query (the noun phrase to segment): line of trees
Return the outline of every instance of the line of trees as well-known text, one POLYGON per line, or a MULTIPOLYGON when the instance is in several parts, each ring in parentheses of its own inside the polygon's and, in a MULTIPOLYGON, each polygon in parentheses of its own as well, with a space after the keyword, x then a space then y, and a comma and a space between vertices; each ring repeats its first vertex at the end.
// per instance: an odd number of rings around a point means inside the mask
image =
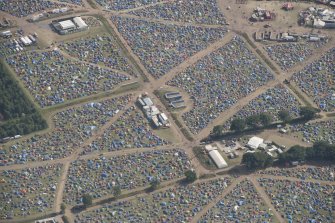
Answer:
POLYGON ((0 66, 0 122, 0 139, 8 136, 21 135, 31 133, 31 132, 43 129, 47 127, 47 123, 36 109, 33 104, 20 88, 14 79, 7 73, 4 71, 2 63, 0 66))
MULTIPOLYGON (((272 124, 273 124, 274 118, 272 114, 265 112, 249 116, 245 118, 237 118, 233 119, 230 126, 230 130, 236 132, 241 132, 246 129, 252 129, 256 128, 258 129, 267 127, 272 124)), ((312 107, 306 106, 300 108, 300 113, 299 111, 300 119, 303 121, 307 121, 312 119, 316 117, 316 114, 320 111, 317 109, 312 107)), ((289 111, 285 110, 280 110, 277 115, 283 125, 284 124, 291 122, 293 119, 289 111)), ((219 136, 223 134, 222 133, 224 129, 223 125, 216 125, 213 129, 213 133, 215 136, 219 136)))
POLYGON ((311 147, 304 147, 296 145, 296 146, 291 147, 291 149, 286 152, 279 155, 277 160, 281 163, 283 163, 295 161, 315 161, 317 162, 322 161, 326 161, 335 162, 335 145, 333 145, 323 141, 319 141, 321 142, 317 142, 311 147))
POLYGON ((7 120, 21 117, 27 114, 31 114, 36 112, 35 108, 28 98, 24 94, 15 81, 2 69, 2 65, 0 68, 0 112, 2 116, 3 120, 7 120))
MULTIPOLYGON (((335 145, 322 141, 314 143, 313 147, 304 147, 297 145, 292 147, 287 151, 283 153, 278 155, 278 163, 283 164, 290 162, 296 161, 303 162, 309 161, 320 162, 328 161, 329 162, 335 162, 335 145)), ((274 161, 273 157, 272 157, 267 154, 263 152, 257 152, 253 153, 244 153, 242 160, 242 164, 244 164, 250 169, 260 169, 268 167, 272 165, 274 161)))

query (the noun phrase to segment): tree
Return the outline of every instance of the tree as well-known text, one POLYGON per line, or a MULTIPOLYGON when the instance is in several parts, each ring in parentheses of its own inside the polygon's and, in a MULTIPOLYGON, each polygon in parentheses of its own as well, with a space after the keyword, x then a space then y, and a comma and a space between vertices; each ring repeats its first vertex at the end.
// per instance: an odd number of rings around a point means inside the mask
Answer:
POLYGON ((302 116, 305 120, 309 120, 315 118, 316 115, 319 110, 315 108, 308 106, 304 106, 306 107, 301 107, 300 110, 300 116, 302 116))
POLYGON ((69 223, 70 222, 68 217, 64 215, 63 214, 62 219, 64 223, 69 223))
POLYGON ((221 125, 218 125, 214 126, 213 130, 213 134, 216 136, 220 136, 221 135, 223 130, 223 126, 221 125))
POLYGON ((65 203, 61 203, 60 207, 61 211, 61 214, 64 214, 65 212, 66 207, 65 203))
POLYGON ((150 189, 153 191, 157 189, 158 189, 158 188, 160 185, 160 181, 159 180, 155 178, 155 179, 150 182, 150 189))
POLYGON ((242 158, 242 163, 246 165, 248 168, 252 169, 265 168, 272 165, 273 161, 272 157, 265 153, 261 152, 256 152, 254 153, 245 153, 242 158))
POLYGON ((257 127, 259 124, 260 120, 260 116, 258 115, 252 115, 248 117, 247 116, 246 123, 247 125, 251 127, 257 127))
POLYGON ((272 123, 273 119, 272 115, 268 113, 261 113, 259 116, 260 122, 261 122, 263 126, 267 126, 272 123))
POLYGON ((282 110, 278 112, 278 116, 280 120, 284 123, 288 123, 292 119, 290 113, 286 110, 282 110))
POLYGON ((120 186, 117 186, 113 187, 113 194, 115 198, 118 198, 121 194, 122 192, 120 186))
POLYGON ((190 183, 194 182, 197 178, 196 172, 193 170, 187 170, 185 173, 186 181, 190 183))
POLYGON ((328 143, 329 142, 322 141, 320 141, 315 143, 311 149, 312 150, 307 153, 307 159, 315 161, 334 161, 335 159, 335 146, 328 143))
POLYGON ((231 123, 230 130, 238 132, 240 132, 244 130, 246 126, 246 124, 245 120, 237 118, 238 119, 234 119, 231 123))
POLYGON ((88 207, 88 206, 92 205, 92 196, 89 194, 84 194, 82 197, 82 201, 84 205, 84 207, 88 207))
POLYGON ((307 148, 299 146, 295 146, 291 147, 288 151, 279 155, 279 161, 283 163, 291 161, 315 161, 319 162, 328 161, 335 162, 335 145, 329 144, 328 142, 320 141, 321 142, 317 142, 311 147, 307 147, 307 148))
POLYGON ((298 145, 291 147, 287 152, 280 154, 278 158, 280 163, 295 161, 305 161, 306 159, 306 148, 298 145))

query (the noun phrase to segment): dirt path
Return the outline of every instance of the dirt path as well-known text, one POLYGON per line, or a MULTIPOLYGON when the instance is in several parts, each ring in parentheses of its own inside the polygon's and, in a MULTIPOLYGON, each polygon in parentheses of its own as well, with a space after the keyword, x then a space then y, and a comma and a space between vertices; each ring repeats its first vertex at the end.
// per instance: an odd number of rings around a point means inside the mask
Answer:
POLYGON ((80 62, 80 63, 90 65, 94 67, 102 68, 108 70, 125 75, 132 79, 131 80, 131 81, 135 81, 131 78, 135 78, 133 76, 128 73, 124 71, 115 69, 104 65, 92 63, 91 62, 83 61, 70 55, 66 52, 63 50, 59 49, 59 52, 66 58, 73 61, 80 62))
POLYGON ((135 96, 133 96, 133 99, 125 106, 123 110, 115 115, 94 134, 75 150, 73 154, 67 159, 63 169, 62 176, 59 181, 58 186, 59 190, 56 191, 56 195, 54 207, 58 212, 60 210, 60 206, 62 202, 64 189, 67 177, 67 173, 70 167, 71 162, 72 162, 78 159, 85 146, 87 146, 92 143, 92 142, 103 134, 109 126, 113 124, 126 110, 134 104, 135 100, 135 96))
POLYGON ((274 214, 276 218, 280 223, 284 223, 286 222, 282 217, 280 213, 278 212, 277 211, 272 204, 271 200, 267 195, 263 189, 259 184, 256 178, 255 177, 251 177, 249 178, 248 178, 253 184, 256 190, 263 200, 267 206, 271 209, 274 214))
POLYGON ((196 223, 200 220, 202 216, 206 214, 207 212, 208 211, 213 208, 216 204, 218 202, 222 199, 234 189, 235 187, 236 186, 246 178, 241 176, 236 179, 234 179, 232 183, 226 188, 224 189, 223 193, 216 198, 212 201, 199 212, 195 215, 191 222, 192 223, 196 223))
POLYGON ((56 195, 54 203, 54 207, 56 212, 60 212, 61 210, 61 208, 60 207, 63 199, 63 195, 66 179, 67 181, 68 171, 70 167, 70 161, 66 161, 68 162, 64 163, 61 176, 58 182, 56 193, 56 195))

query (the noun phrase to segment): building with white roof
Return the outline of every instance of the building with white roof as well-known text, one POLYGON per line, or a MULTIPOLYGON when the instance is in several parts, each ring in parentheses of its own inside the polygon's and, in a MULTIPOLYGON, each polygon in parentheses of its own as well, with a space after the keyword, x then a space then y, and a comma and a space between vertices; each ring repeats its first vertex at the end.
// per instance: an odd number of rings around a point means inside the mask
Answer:
POLYGON ((77 28, 83 30, 88 28, 88 26, 81 17, 75 17, 74 19, 73 17, 73 21, 77 26, 77 28))
POLYGON ((75 29, 76 27, 76 25, 70 20, 67 20, 59 22, 59 24, 61 28, 61 29, 66 30, 71 29, 75 29))
POLYGON ((228 164, 227 163, 219 152, 218 150, 213 150, 209 152, 209 155, 219 169, 223 168, 228 167, 228 164))
POLYGON ((247 144, 247 148, 248 147, 252 149, 256 149, 262 144, 264 140, 261 138, 255 136, 251 138, 250 138, 247 144))

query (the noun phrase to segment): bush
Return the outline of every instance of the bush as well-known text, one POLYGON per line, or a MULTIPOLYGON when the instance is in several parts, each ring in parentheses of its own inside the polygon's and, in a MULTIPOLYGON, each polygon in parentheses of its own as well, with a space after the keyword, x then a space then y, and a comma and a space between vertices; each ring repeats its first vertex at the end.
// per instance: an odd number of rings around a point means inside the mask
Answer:
POLYGON ((196 172, 192 170, 188 170, 185 172, 186 182, 187 182, 191 183, 195 181, 197 178, 196 172))
POLYGON ((259 116, 260 121, 264 127, 265 127, 272 123, 273 119, 272 115, 268 113, 261 113, 259 116))
POLYGON ((66 209, 66 207, 65 203, 61 203, 60 207, 61 211, 61 214, 64 214, 66 209))
POLYGON ((92 200, 93 200, 91 195, 87 194, 84 194, 82 197, 82 201, 84 205, 84 207, 88 207, 88 206, 92 205, 92 200))
POLYGON ((121 188, 120 186, 115 186, 113 189, 113 194, 115 198, 118 198, 121 194, 122 193, 121 188))
POLYGON ((252 115, 248 117, 247 116, 246 122, 248 126, 253 127, 258 127, 258 126, 260 122, 260 116, 258 115, 252 115))
POLYGON ((246 126, 246 124, 245 120, 237 118, 238 119, 234 119, 231 123, 230 130, 238 132, 240 132, 244 130, 246 126))
POLYGON ((314 118, 315 118, 316 115, 319 110, 315 108, 308 106, 304 106, 306 107, 301 107, 300 112, 300 116, 301 116, 306 120, 310 120, 314 118))
POLYGON ((282 110, 278 112, 278 116, 280 120, 284 123, 286 123, 290 122, 292 118, 291 117, 290 113, 286 110, 282 110))
POLYGON ((154 191, 154 190, 158 189, 160 185, 160 181, 156 179, 155 179, 151 181, 150 184, 150 190, 154 191))
POLYGON ((63 215, 65 216, 62 216, 62 219, 64 223, 70 223, 70 222, 67 216, 63 215))

